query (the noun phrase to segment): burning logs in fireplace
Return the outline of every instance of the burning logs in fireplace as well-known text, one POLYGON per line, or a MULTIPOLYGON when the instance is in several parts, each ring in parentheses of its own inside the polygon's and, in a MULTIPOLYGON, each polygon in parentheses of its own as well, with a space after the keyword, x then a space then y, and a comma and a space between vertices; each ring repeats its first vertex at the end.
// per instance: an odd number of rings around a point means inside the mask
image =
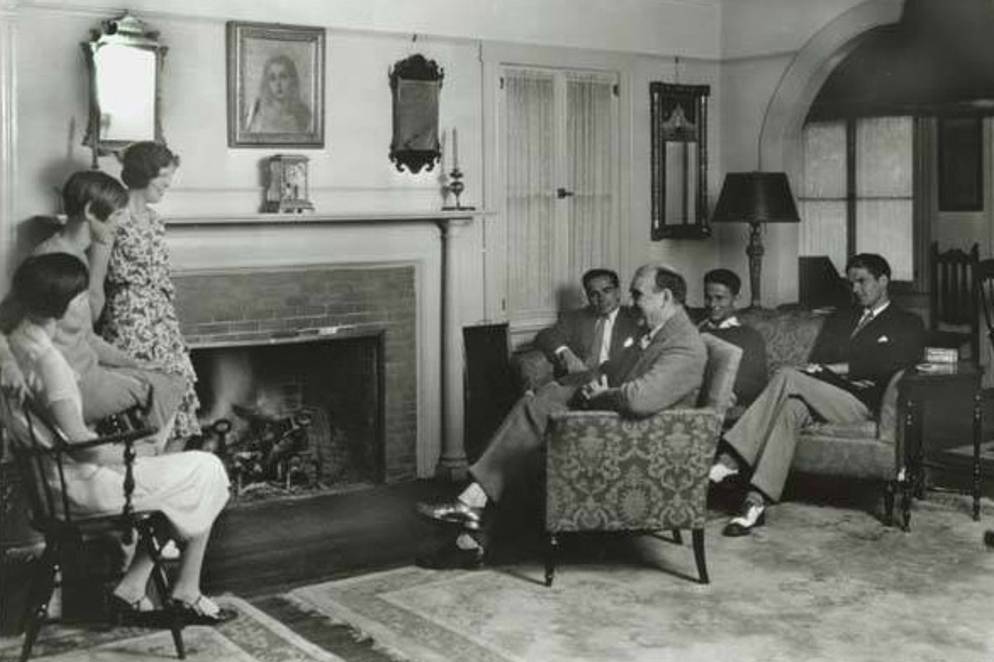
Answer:
POLYGON ((207 426, 199 444, 201 450, 213 452, 222 459, 239 494, 274 486, 290 491, 294 486, 320 487, 321 463, 309 435, 315 412, 306 406, 282 416, 268 414, 258 408, 233 405, 232 410, 237 417, 239 425, 227 418, 220 418, 207 426))

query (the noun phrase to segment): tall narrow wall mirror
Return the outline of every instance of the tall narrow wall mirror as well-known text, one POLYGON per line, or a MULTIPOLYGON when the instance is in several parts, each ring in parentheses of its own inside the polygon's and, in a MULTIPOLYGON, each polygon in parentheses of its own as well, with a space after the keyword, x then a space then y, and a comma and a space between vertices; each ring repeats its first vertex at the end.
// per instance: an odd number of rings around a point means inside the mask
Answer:
POLYGON ((707 102, 711 88, 706 85, 685 85, 650 82, 651 119, 651 240, 709 237, 707 190, 707 102))
POLYGON ((410 173, 417 174, 423 169, 431 171, 441 156, 438 125, 439 121, 439 97, 445 71, 433 60, 429 60, 418 53, 396 63, 389 74, 393 103, 393 133, 388 156, 400 172, 406 167, 410 173))
POLYGON ((158 43, 158 33, 147 29, 143 22, 127 13, 119 18, 103 22, 101 28, 93 30, 90 41, 81 43, 88 66, 90 81, 89 122, 84 142, 94 150, 94 166, 98 155, 118 150, 133 142, 143 140, 163 140, 160 116, 160 76, 163 59, 168 48, 158 43))

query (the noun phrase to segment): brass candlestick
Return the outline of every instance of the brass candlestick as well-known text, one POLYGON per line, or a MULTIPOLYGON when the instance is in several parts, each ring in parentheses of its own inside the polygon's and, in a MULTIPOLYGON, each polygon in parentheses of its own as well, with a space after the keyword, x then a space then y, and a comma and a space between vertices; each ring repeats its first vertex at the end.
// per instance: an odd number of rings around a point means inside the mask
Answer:
POLYGON ((455 206, 447 206, 442 208, 446 210, 461 210, 470 208, 461 206, 460 200, 460 196, 465 187, 462 181, 463 174, 456 165, 449 175, 451 182, 447 186, 447 190, 455 196, 455 206))

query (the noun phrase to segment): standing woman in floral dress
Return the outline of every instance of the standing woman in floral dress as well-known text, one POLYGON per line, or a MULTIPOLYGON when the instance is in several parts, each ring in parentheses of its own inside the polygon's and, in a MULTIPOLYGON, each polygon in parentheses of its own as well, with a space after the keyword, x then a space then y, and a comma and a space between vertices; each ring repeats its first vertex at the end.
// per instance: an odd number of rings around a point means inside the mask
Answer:
POLYGON ((182 450, 185 440, 201 431, 196 414, 199 404, 194 388, 196 378, 174 308, 174 288, 170 275, 170 264, 165 238, 165 226, 160 216, 149 206, 159 202, 170 185, 180 159, 164 145, 147 141, 132 144, 124 152, 121 178, 129 190, 128 214, 119 222, 109 259, 105 283, 106 301, 103 311, 101 333, 107 340, 136 358, 164 371, 187 378, 187 388, 178 409, 169 450, 182 450))

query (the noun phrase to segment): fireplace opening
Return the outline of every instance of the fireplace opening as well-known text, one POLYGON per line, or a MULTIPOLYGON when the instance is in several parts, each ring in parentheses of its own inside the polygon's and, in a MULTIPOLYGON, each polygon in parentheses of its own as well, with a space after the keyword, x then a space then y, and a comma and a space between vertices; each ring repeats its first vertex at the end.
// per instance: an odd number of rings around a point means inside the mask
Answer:
POLYGON ((354 337, 318 338, 302 336, 196 347, 190 353, 198 378, 197 390, 202 406, 198 412, 204 432, 188 446, 215 452, 227 466, 237 499, 244 500, 349 488, 358 485, 385 482, 383 332, 354 337))

